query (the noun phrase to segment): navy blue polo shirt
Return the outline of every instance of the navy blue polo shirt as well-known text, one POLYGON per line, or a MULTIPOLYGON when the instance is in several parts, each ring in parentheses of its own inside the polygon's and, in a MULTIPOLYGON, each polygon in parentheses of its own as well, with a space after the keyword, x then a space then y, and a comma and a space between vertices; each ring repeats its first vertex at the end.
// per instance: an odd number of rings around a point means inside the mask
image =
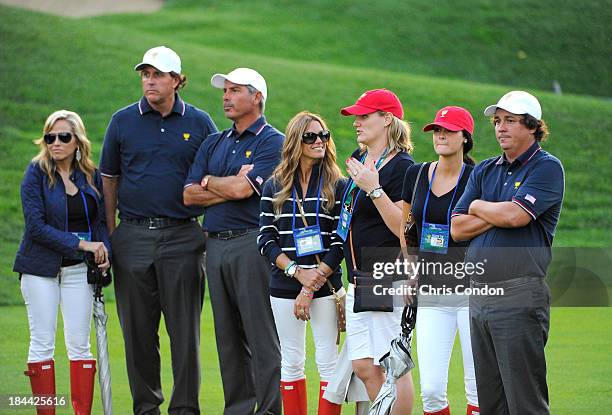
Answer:
POLYGON ((269 177, 280 160, 284 135, 266 122, 265 118, 262 116, 239 135, 234 126, 219 133, 211 135, 199 149, 184 186, 199 184, 205 175, 224 177, 236 175, 244 164, 253 164, 254 168, 245 176, 254 190, 254 194, 244 200, 228 201, 207 207, 203 227, 206 231, 215 232, 227 230, 238 230, 259 227, 260 199, 263 184, 269 177))
POLYGON ((477 236, 471 240, 466 256, 466 262, 485 262, 485 274, 473 278, 479 281, 501 281, 519 277, 532 276, 544 278, 551 259, 551 248, 562 205, 564 190, 564 171, 561 163, 557 158, 543 150, 537 141, 527 150, 510 164, 504 155, 484 160, 475 167, 468 181, 465 191, 453 211, 452 215, 467 214, 472 201, 478 199, 491 202, 511 201, 526 211, 533 218, 526 226, 515 228, 505 228, 495 227, 477 236))
POLYGON ((166 217, 181 219, 198 216, 204 212, 201 207, 186 207, 183 203, 183 185, 198 148, 208 135, 217 131, 217 127, 207 113, 182 101, 179 96, 175 94, 175 103, 171 113, 165 117, 151 107, 145 97, 138 102, 116 112, 112 117, 106 132, 99 167, 102 175, 109 177, 119 177, 118 199, 119 218, 166 217))

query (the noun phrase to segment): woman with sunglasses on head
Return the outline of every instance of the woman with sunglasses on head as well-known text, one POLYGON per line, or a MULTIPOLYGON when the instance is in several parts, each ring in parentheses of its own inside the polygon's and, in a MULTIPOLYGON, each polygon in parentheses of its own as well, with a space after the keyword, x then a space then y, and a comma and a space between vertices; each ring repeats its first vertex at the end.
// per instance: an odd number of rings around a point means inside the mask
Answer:
POLYGON ((450 214, 463 192, 475 162, 467 153, 473 148, 473 133, 474 123, 471 114, 462 107, 448 106, 438 110, 434 121, 423 128, 425 132, 433 130, 433 147, 438 156, 436 161, 412 166, 406 173, 403 196, 406 218, 412 207, 412 217, 415 223, 419 242, 418 255, 421 266, 418 278, 418 309, 416 326, 417 350, 424 415, 450 415, 447 393, 448 370, 456 333, 459 332, 463 357, 464 376, 468 415, 479 415, 474 366, 471 348, 468 296, 454 294, 468 288, 470 278, 463 266, 467 242, 455 242, 450 236, 450 214), (410 205, 415 184, 414 206, 410 205), (444 268, 434 266, 441 263, 444 268))
MULTIPOLYGON (((354 105, 341 109, 342 115, 355 117, 353 124, 356 131, 359 147, 346 162, 350 179, 343 193, 338 233, 344 241, 344 251, 349 277, 349 286, 346 302, 347 325, 346 344, 354 372, 365 384, 370 400, 374 400, 384 382, 385 376, 378 360, 389 351, 391 340, 399 336, 403 304, 397 306, 391 305, 389 311, 371 311, 354 286, 360 273, 371 273, 375 262, 395 262, 400 245, 398 231, 402 217, 401 202, 401 192, 404 174, 414 162, 409 154, 412 150, 409 125, 404 121, 402 104, 394 93, 384 88, 365 92, 354 105), (364 307, 357 307, 362 302, 364 307)), ((412 409, 414 391, 411 374, 409 373, 397 380, 397 399, 390 414, 410 414, 412 409)))
MULTIPOLYGON (((58 304, 62 312, 65 342, 70 364, 71 399, 75 414, 91 414, 96 361, 90 351, 90 330, 93 300, 93 288, 87 282, 87 267, 84 261, 85 252, 93 253, 95 261, 102 270, 109 269, 110 247, 105 222, 102 194, 101 178, 90 157, 91 146, 81 119, 75 112, 62 110, 52 113, 46 120, 41 138, 37 141, 40 151, 27 168, 20 188, 25 224, 25 231, 15 260, 14 271, 20 274, 22 294, 27 308, 30 331, 30 339, 27 376, 29 376, 33 395, 53 398, 55 391, 54 351, 58 304)), ((53 405, 37 409, 38 414, 55 414, 53 405)))
POLYGON ((300 112, 291 119, 287 126, 281 161, 264 187, 261 199, 260 234, 258 240, 260 252, 268 258, 272 266, 270 285, 271 304, 281 347, 281 390, 285 415, 307 415, 306 381, 304 373, 306 322, 310 321, 315 343, 315 357, 320 376, 319 415, 336 415, 341 413, 341 406, 325 400, 321 395, 334 372, 338 354, 336 342, 338 331, 336 317, 336 296, 344 296, 341 278, 342 242, 335 233, 344 179, 336 163, 336 147, 325 122, 319 115, 308 112, 300 112))

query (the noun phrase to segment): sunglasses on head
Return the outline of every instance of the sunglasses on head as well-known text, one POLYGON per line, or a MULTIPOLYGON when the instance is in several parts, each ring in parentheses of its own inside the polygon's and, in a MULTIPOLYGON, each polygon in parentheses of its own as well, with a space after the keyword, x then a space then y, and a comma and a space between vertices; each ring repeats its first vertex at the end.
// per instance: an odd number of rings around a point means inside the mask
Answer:
POLYGON ((44 134, 44 139, 46 143, 46 144, 50 145, 54 143, 57 137, 63 143, 68 143, 71 141, 72 137, 72 133, 68 132, 63 132, 61 133, 48 133, 44 134))
POLYGON ((303 143, 308 144, 312 144, 319 138, 323 141, 321 142, 326 142, 330 140, 331 135, 330 131, 324 130, 321 131, 317 133, 313 132, 307 132, 302 135, 302 139, 303 143))

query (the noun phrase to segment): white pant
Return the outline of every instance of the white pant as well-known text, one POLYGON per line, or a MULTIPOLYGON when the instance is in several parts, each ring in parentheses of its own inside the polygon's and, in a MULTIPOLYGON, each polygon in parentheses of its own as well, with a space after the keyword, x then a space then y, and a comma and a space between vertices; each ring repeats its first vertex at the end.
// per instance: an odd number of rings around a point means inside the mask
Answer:
POLYGON ((457 329, 459 333, 463 358, 465 390, 467 402, 478 407, 476 383, 470 336, 469 306, 455 307, 444 306, 446 307, 419 307, 417 314, 416 332, 418 361, 423 405, 423 410, 427 412, 435 412, 443 409, 448 406, 447 395, 448 372, 451 355, 457 329))
MULTIPOLYGON (((290 382, 305 378, 305 364, 306 322, 296 318, 294 314, 294 299, 289 299, 270 297, 272 309, 281 347, 281 381, 290 382)), ((337 333, 336 310, 334 295, 313 299, 310 309, 310 320, 315 346, 315 359, 321 381, 330 381, 334 374, 338 353, 338 348, 336 344, 337 333)), ((337 294, 342 295, 343 289, 337 294)))
POLYGON ((346 300, 346 343, 350 361, 366 358, 373 358, 373 365, 380 365, 379 361, 390 349, 391 341, 401 334, 401 321, 403 306, 399 307, 394 307, 394 312, 367 311, 356 313, 353 312, 355 288, 353 284, 349 284, 346 300))
POLYGON ((28 362, 38 362, 52 359, 54 355, 58 305, 60 305, 63 318, 65 343, 69 360, 83 360, 92 359, 93 355, 90 350, 90 332, 93 302, 93 288, 87 282, 87 269, 85 263, 72 266, 61 268, 59 277, 50 278, 27 274, 23 274, 21 280, 21 290, 27 309, 30 331, 30 342, 28 362))

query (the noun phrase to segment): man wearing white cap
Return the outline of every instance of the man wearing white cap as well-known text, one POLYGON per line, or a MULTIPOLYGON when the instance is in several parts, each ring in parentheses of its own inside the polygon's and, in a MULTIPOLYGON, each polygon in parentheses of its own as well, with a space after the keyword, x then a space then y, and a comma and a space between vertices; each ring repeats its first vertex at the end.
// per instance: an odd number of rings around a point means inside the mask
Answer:
POLYGON ((218 130, 207 113, 184 102, 178 95, 178 90, 185 85, 186 78, 181 72, 181 60, 174 51, 164 46, 149 49, 134 69, 139 72, 144 96, 137 102, 114 113, 106 132, 100 164, 103 181, 107 222, 111 236, 117 308, 125 343, 127 369, 135 414, 159 414, 159 405, 164 401, 161 388, 158 328, 162 312, 170 339, 174 386, 168 410, 169 414, 199 414, 198 398, 200 382, 199 347, 199 329, 204 287, 202 260, 205 240, 197 221, 204 209, 184 206, 182 199, 182 187, 190 166, 200 145, 208 135, 218 130), (115 209, 119 210, 120 223, 115 230, 115 209))
POLYGON ((538 100, 528 92, 512 91, 503 96, 497 104, 486 107, 484 115, 492 117, 496 138, 504 154, 481 162, 472 172, 464 193, 453 211, 451 233, 454 240, 470 240, 465 262, 480 265, 485 273, 472 275, 470 303, 470 326, 480 410, 481 415, 549 414, 549 405, 544 348, 548 338, 551 296, 544 277, 551 260, 551 248, 562 205, 564 190, 564 170, 559 160, 540 147, 548 132, 538 100))
POLYGON ((206 210, 203 227, 208 233, 206 273, 208 280, 215 325, 215 330, 225 401, 224 415, 265 414, 281 414, 280 387, 280 348, 270 304, 269 279, 269 263, 258 253, 257 240, 259 230, 260 198, 263 185, 278 163, 284 135, 268 124, 263 115, 267 94, 266 82, 260 74, 250 68, 238 68, 227 74, 215 74, 210 84, 223 90, 223 106, 226 117, 233 121, 232 127, 210 136, 199 150, 194 163, 185 182, 184 201, 187 206, 204 206, 206 210))

